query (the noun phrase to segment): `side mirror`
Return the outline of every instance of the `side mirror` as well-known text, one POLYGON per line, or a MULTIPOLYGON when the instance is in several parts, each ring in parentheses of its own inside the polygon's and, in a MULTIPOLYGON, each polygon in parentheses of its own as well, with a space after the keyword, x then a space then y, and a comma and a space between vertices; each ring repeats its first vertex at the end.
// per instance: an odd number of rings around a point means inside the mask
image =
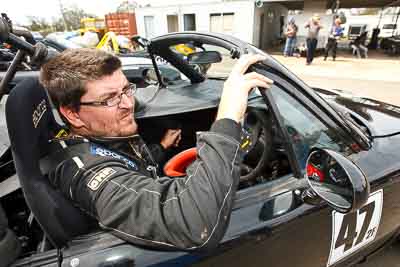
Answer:
POLYGON ((196 52, 192 53, 187 56, 187 60, 189 64, 206 64, 217 63, 222 61, 222 57, 220 53, 217 51, 199 51, 201 52, 196 52))
POLYGON ((307 161, 305 178, 313 191, 322 199, 326 201, 334 209, 342 213, 352 212, 362 207, 368 199, 370 191, 369 184, 365 176, 359 168, 351 161, 342 155, 334 151, 326 149, 317 149, 310 154, 307 161))

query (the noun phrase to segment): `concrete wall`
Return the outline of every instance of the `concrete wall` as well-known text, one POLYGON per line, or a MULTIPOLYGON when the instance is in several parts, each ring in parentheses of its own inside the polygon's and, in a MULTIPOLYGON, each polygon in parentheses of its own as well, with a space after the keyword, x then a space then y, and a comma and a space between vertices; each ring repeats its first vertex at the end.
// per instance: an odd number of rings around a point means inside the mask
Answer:
MULTIPOLYGON (((264 32, 261 36, 260 31, 262 29, 261 20, 261 16, 265 13, 264 9, 266 8, 262 7, 264 8, 255 8, 254 11, 253 35, 253 39, 252 44, 262 49, 263 44, 263 40, 260 39, 260 37, 265 35, 264 32)), ((265 14, 264 16, 264 21, 265 19, 265 14)))
POLYGON ((139 35, 146 36, 145 30, 144 19, 145 16, 154 16, 155 26, 155 36, 156 36, 168 33, 167 15, 178 15, 179 31, 183 31, 183 14, 196 14, 196 31, 210 31, 210 14, 219 13, 234 13, 233 30, 232 35, 245 41, 253 43, 254 1, 241 1, 225 2, 201 0, 192 1, 196 3, 187 4, 187 1, 176 1, 166 1, 166 3, 186 3, 182 4, 170 5, 136 8, 136 20, 139 35))

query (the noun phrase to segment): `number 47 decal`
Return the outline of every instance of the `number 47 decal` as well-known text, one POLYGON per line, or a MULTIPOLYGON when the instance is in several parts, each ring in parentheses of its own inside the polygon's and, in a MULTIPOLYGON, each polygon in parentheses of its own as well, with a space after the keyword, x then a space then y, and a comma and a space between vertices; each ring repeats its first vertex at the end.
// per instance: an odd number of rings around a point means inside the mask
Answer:
POLYGON ((379 226, 382 210, 383 194, 383 190, 378 190, 370 195, 366 205, 355 212, 344 214, 334 211, 332 213, 332 238, 330 254, 327 266, 330 266, 340 260, 351 254, 374 240, 379 226))

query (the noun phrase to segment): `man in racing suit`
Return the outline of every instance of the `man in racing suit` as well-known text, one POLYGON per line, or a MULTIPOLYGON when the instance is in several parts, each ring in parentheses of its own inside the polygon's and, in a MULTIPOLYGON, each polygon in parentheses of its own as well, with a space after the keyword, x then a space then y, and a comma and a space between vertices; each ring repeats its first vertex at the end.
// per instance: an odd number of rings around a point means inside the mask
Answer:
POLYGON ((49 93, 54 103, 68 125, 71 133, 68 137, 52 140, 52 149, 47 159, 55 162, 48 175, 50 182, 79 207, 98 220, 100 226, 129 242, 142 245, 186 250, 214 248, 223 236, 227 227, 237 186, 239 181, 239 166, 241 159, 239 144, 241 129, 240 122, 246 109, 248 93, 255 86, 269 88, 272 82, 268 78, 256 73, 245 73, 250 65, 265 58, 261 56, 243 56, 234 67, 231 74, 225 83, 217 116, 209 132, 197 133, 197 158, 187 169, 187 176, 179 178, 159 177, 154 176, 154 159, 137 134, 137 126, 133 115, 135 103, 133 87, 128 82, 121 69, 121 64, 118 58, 103 51, 88 49, 75 49, 65 51, 48 62, 41 69, 40 80, 49 93))

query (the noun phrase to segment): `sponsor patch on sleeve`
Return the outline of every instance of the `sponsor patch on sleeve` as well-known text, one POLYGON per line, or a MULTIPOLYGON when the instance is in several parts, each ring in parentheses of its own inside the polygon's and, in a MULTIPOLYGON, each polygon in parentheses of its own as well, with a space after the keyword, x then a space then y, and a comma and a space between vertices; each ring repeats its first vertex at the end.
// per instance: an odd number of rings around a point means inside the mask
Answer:
POLYGON ((87 185, 92 191, 95 191, 99 189, 101 185, 111 177, 116 172, 113 168, 109 167, 106 167, 97 172, 89 181, 87 185))
POLYGON ((138 166, 131 160, 115 152, 96 145, 94 144, 90 144, 90 152, 92 155, 96 155, 106 157, 106 156, 121 160, 126 164, 131 167, 135 170, 137 171, 138 170, 138 166))

